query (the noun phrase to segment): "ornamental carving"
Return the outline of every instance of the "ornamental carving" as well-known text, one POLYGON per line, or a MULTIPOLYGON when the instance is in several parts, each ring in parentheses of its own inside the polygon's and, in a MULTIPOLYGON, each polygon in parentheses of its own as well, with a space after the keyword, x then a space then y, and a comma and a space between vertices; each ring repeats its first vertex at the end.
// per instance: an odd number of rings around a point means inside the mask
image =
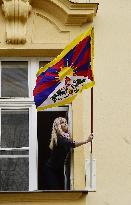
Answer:
POLYGON ((4 13, 6 21, 6 42, 9 44, 24 44, 26 41, 26 26, 29 15, 31 11, 31 7, 30 2, 29 0, 3 0, 2 3, 2 9, 4 13))

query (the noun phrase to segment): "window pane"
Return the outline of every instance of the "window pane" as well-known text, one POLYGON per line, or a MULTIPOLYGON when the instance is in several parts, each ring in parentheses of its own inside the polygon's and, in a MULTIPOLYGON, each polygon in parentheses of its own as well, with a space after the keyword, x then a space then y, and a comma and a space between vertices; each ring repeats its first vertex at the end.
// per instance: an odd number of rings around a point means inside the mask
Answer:
POLYGON ((2 61, 1 66, 2 66, 1 81, 2 81, 1 86, 1 97, 28 97, 28 62, 18 61, 2 61))
POLYGON ((25 147, 29 147, 29 113, 28 109, 22 110, 6 110, 2 109, 1 112, 1 147, 4 148, 12 147, 13 148, 25 147))
POLYGON ((40 61, 39 64, 39 68, 43 67, 51 61, 40 61))
POLYGON ((15 150, 10 151, 4 150, 0 150, 0 155, 29 155, 29 150, 22 150, 16 151, 18 150, 13 151, 15 150))
POLYGON ((0 158, 0 191, 28 191, 29 187, 29 159, 27 158, 0 158))

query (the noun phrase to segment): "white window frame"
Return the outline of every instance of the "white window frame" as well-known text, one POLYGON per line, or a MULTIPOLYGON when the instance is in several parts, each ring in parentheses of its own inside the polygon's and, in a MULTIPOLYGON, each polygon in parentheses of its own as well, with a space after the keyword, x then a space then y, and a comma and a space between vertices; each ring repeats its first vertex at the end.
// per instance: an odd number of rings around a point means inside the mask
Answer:
MULTIPOLYGON (((36 82, 36 74, 38 70, 40 61, 50 61, 54 58, 48 57, 0 57, 0 95, 1 97, 1 61, 28 61, 28 79, 29 97, 25 97, 17 98, 19 97, 13 98, 6 98, 0 97, 0 105, 0 109, 18 109, 29 108, 29 191, 39 190, 38 189, 38 154, 37 133, 37 112, 36 107, 34 101, 33 92, 32 92, 35 86, 36 82)), ((71 131, 72 133, 72 109, 70 104, 68 107, 68 115, 69 123, 71 131)), ((70 178, 71 186, 71 190, 73 190, 73 156, 71 159, 71 174, 70 178)), ((58 111, 67 109, 67 107, 57 107, 59 108, 54 108, 50 110, 53 110, 58 111)), ((1 116, 0 118, 0 137, 1 135, 1 116)), ((50 109, 47 109, 48 112, 50 109)))
MULTIPOLYGON (((28 108, 29 110, 29 157, 29 191, 32 191, 37 189, 37 154, 37 124, 33 122, 37 121, 37 115, 35 105, 31 105, 33 104, 30 102, 18 102, 20 103, 13 101, 15 102, 8 100, 2 100, 2 102, 0 102, 0 110, 3 109, 7 110, 6 109, 10 110, 19 109, 19 110, 22 109, 28 108)), ((0 124, 0 133, 1 131, 1 122, 0 124)), ((21 157, 16 155, 13 157, 21 157)), ((0 119, 1 121, 1 117, 0 115, 0 119)), ((2 155, 1 157, 3 157, 2 155)), ((11 157, 10 155, 9 157, 11 157)), ((28 148, 27 149, 28 151, 28 148)))
MULTIPOLYGON (((0 58, 0 97, 1 95, 1 61, 28 61, 28 83, 29 93, 29 97, 25 97, 17 98, 19 97, 13 98, 0 98, 0 108, 3 109, 20 109, 29 108, 29 191, 33 191, 38 189, 37 174, 37 130, 37 113, 33 98, 33 94, 32 92, 35 85, 36 77, 36 73, 38 69, 39 64, 40 63, 31 58, 14 58, 10 57, 12 58, 0 58)), ((1 135, 1 122, 0 123, 0 137, 1 135)))

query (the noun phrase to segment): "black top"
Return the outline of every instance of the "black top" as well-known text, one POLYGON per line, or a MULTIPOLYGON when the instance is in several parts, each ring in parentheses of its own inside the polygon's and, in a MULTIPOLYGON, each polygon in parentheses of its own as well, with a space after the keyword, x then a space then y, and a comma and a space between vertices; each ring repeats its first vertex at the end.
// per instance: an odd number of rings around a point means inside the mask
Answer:
POLYGON ((58 145, 54 146, 53 150, 51 150, 50 158, 48 160, 46 164, 47 166, 52 168, 56 170, 61 168, 61 170, 64 166, 64 163, 68 153, 70 152, 71 148, 74 148, 75 146, 75 142, 74 142, 70 139, 67 138, 60 135, 57 138, 57 144, 58 145))

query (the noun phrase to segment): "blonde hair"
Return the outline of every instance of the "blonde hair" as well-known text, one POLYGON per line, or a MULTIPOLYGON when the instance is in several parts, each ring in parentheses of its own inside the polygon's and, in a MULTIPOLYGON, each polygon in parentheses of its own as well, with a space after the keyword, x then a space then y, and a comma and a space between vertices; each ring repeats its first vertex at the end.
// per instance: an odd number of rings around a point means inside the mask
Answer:
POLYGON ((59 117, 55 119, 53 123, 51 137, 51 139, 49 147, 51 150, 53 149, 54 145, 57 145, 57 135, 59 134, 64 137, 64 133, 61 127, 61 123, 64 121, 66 121, 66 119, 61 117, 59 117))

